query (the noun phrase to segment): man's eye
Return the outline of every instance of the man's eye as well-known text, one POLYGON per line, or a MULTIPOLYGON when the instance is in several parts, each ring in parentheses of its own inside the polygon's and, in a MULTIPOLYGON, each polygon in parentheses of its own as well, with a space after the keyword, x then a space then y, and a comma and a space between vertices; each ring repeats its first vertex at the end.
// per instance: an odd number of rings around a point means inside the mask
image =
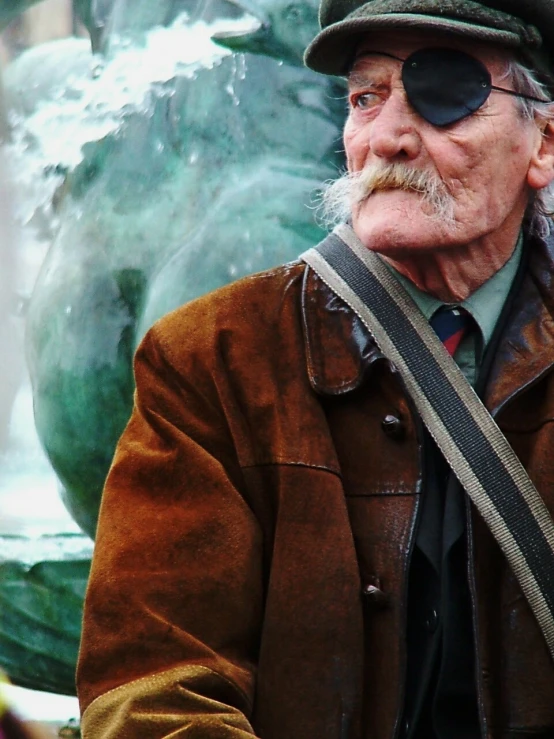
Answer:
POLYGON ((374 108, 382 102, 381 98, 378 94, 371 92, 365 92, 363 93, 356 93, 351 96, 351 104, 352 108, 356 108, 362 110, 369 110, 374 108))

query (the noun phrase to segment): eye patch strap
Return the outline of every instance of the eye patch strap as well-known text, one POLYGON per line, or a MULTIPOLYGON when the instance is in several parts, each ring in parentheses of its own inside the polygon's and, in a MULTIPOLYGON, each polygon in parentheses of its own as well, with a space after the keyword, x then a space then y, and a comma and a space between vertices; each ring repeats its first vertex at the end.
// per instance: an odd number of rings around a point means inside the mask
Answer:
POLYGON ((402 79, 408 100, 419 115, 432 124, 440 127, 450 125, 474 113, 486 102, 492 90, 539 103, 549 103, 549 100, 492 85, 490 73, 484 64, 474 57, 459 50, 439 48, 429 48, 416 51, 405 59, 390 53, 369 51, 364 53, 377 55, 391 58, 402 63, 402 79))
POLYGON ((544 103, 546 104, 551 102, 550 100, 541 98, 511 90, 492 85, 491 86, 491 90, 502 92, 513 96, 518 97, 540 103, 544 103))

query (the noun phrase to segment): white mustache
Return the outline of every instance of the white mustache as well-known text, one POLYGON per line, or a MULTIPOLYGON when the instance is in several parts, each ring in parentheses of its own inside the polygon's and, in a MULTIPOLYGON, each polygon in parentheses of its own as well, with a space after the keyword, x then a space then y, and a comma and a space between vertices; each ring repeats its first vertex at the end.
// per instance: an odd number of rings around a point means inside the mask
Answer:
POLYGON ((454 199, 443 181, 438 175, 409 167, 401 163, 390 164, 376 162, 355 173, 347 173, 335 180, 325 184, 321 197, 319 209, 319 218, 328 228, 348 219, 351 215, 352 207, 366 200, 376 192, 395 189, 415 192, 422 196, 423 203, 428 205, 432 216, 444 222, 454 222, 454 199))
POLYGON ((353 194, 355 201, 360 202, 369 197, 375 192, 394 189, 413 191, 432 201, 439 197, 451 197, 443 181, 436 175, 425 171, 411 168, 402 163, 384 164, 377 163, 368 166, 359 172, 356 177, 353 194))

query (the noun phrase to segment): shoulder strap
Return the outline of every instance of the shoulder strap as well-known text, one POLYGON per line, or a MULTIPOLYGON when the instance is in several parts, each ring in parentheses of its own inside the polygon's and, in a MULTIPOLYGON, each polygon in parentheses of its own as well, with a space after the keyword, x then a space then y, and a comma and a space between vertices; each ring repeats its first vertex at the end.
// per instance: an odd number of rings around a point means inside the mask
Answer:
POLYGON ((320 244, 300 256, 319 276, 360 318, 385 356, 396 366, 424 422, 456 476, 477 508, 503 551, 542 630, 551 654, 554 660, 554 523, 543 501, 507 440, 407 292, 378 256, 363 246, 350 226, 341 224, 320 244))

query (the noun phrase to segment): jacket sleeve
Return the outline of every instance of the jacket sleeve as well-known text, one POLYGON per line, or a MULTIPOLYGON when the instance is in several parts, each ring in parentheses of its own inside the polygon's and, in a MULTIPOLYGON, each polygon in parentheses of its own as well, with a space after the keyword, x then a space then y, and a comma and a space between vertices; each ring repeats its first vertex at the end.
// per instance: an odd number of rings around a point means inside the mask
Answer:
POLYGON ((91 576, 85 603, 83 634, 77 674, 84 739, 178 739, 246 739, 254 734, 248 718, 251 711, 262 613, 261 535, 256 520, 241 494, 242 479, 237 455, 218 395, 217 379, 201 352, 178 351, 178 361, 172 361, 156 326, 145 338, 135 357, 136 390, 134 412, 117 448, 103 496, 91 576))

